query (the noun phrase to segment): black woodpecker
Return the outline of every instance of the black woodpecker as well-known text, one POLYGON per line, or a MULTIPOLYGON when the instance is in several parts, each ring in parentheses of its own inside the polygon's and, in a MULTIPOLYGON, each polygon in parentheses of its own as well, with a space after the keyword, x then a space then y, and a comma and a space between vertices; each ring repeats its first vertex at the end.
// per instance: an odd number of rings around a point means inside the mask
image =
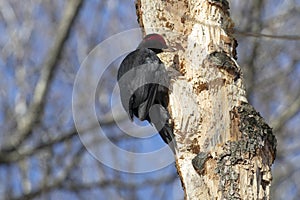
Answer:
POLYGON ((121 100, 123 106, 132 122, 134 116, 140 119, 141 121, 146 120, 154 126, 159 133, 164 142, 168 144, 175 154, 175 143, 172 125, 169 122, 170 116, 167 108, 169 99, 168 96, 169 78, 165 66, 157 55, 168 48, 164 39, 160 34, 150 34, 146 35, 135 51, 132 52, 127 55, 122 62, 119 68, 117 77, 120 90, 121 100))

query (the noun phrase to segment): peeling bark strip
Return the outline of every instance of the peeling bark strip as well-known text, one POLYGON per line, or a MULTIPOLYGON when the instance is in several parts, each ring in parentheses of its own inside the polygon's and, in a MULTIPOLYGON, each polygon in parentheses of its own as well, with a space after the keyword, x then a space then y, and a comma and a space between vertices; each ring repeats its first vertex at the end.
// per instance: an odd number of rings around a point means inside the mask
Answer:
POLYGON ((247 101, 241 71, 236 61, 236 49, 237 43, 233 35, 234 25, 229 15, 229 3, 225 0, 155 0, 151 1, 145 0, 137 0, 136 5, 139 22, 146 34, 154 32, 164 35, 170 46, 176 48, 176 52, 163 54, 161 58, 166 65, 174 68, 181 73, 171 73, 172 81, 169 108, 174 124, 175 137, 177 145, 176 166, 181 179, 186 199, 269 199, 269 193, 271 181, 271 166, 275 158, 276 146, 276 141, 271 129, 262 118, 247 101))

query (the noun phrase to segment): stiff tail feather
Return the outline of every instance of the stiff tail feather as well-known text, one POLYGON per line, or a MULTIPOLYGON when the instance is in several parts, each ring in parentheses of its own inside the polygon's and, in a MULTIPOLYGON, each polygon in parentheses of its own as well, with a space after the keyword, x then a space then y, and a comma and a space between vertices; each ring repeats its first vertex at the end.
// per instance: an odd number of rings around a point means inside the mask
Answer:
POLYGON ((171 128, 169 123, 166 123, 164 127, 159 131, 159 133, 164 142, 169 145, 169 146, 173 152, 175 154, 176 154, 175 150, 176 146, 176 143, 174 138, 173 129, 171 128))

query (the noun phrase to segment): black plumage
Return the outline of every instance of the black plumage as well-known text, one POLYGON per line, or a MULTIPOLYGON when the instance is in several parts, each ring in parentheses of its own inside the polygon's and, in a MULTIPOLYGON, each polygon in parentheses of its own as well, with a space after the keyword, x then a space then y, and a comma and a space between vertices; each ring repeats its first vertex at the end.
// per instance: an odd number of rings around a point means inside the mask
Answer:
POLYGON ((168 144, 174 152, 173 130, 171 125, 169 122, 170 117, 167 108, 169 99, 168 98, 169 77, 163 63, 156 54, 162 52, 167 46, 162 36, 155 34, 150 34, 145 37, 136 50, 128 54, 122 62, 118 71, 118 77, 117 77, 120 90, 122 105, 132 121, 134 115, 141 120, 146 120, 152 124, 158 131, 163 140, 168 144))

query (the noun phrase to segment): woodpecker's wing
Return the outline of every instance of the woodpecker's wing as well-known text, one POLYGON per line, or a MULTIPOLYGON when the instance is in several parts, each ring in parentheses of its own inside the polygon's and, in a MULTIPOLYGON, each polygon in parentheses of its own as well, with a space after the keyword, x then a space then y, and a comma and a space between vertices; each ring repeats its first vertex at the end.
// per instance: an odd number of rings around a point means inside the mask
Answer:
POLYGON ((120 89, 121 96, 121 100, 124 108, 129 115, 132 120, 134 113, 137 117, 142 120, 147 119, 149 108, 154 104, 157 94, 161 87, 157 84, 168 86, 168 82, 167 73, 165 68, 163 64, 160 60, 158 56, 152 50, 148 49, 138 49, 126 56, 122 62, 119 69, 118 74, 118 81, 120 89))

